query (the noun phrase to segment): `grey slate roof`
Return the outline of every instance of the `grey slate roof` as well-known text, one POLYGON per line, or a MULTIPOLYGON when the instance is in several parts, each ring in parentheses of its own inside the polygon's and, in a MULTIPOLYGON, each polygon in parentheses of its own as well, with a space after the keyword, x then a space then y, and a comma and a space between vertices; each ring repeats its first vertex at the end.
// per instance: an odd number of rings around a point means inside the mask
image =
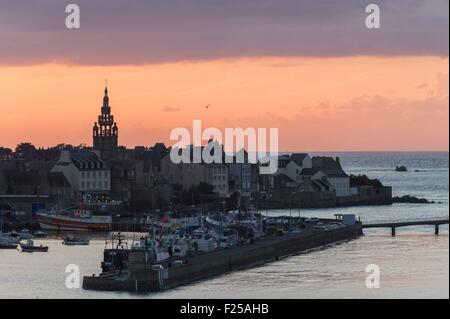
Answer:
POLYGON ((326 169, 320 169, 323 173, 329 177, 348 177, 348 175, 341 169, 335 169, 329 168, 331 169, 324 168, 326 169))
POLYGON ((71 151, 70 156, 71 154, 71 159, 73 163, 78 169, 83 170, 92 170, 107 169, 106 163, 98 157, 96 153, 90 151, 78 150, 76 151, 71 151))
POLYGON ((294 153, 290 156, 290 160, 294 162, 299 166, 303 166, 303 162, 305 158, 308 155, 305 153, 294 153))
POLYGON ((312 176, 321 170, 319 169, 321 168, 304 168, 303 170, 302 168, 301 175, 306 176, 312 176))
POLYGON ((322 157, 316 156, 318 157, 313 157, 312 160, 313 168, 319 169, 322 172, 329 177, 348 177, 348 176, 342 168, 338 157, 335 159, 331 157, 322 157))
POLYGON ((327 182, 329 181, 323 180, 311 180, 313 183, 319 187, 319 189, 323 188, 327 191, 329 191, 331 189, 331 185, 327 182))

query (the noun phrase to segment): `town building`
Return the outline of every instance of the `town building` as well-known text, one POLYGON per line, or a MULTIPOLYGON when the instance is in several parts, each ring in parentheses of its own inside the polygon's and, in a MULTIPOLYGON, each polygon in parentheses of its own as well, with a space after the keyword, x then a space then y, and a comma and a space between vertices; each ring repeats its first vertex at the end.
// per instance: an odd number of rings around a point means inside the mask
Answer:
POLYGON ((342 169, 339 156, 334 159, 331 157, 322 157, 318 156, 312 158, 312 168, 317 170, 311 178, 313 179, 320 180, 326 179, 328 183, 332 185, 336 193, 336 197, 350 197, 352 194, 350 187, 350 178, 346 172, 342 169))
POLYGON ((53 173, 50 171, 54 164, 53 162, 47 162, 35 161, 26 163, 22 161, 13 160, 11 161, 0 162, 0 202, 9 205, 12 211, 20 215, 22 213, 27 218, 33 218, 39 209, 49 209, 55 207, 66 207, 73 203, 73 191, 65 176, 60 173, 53 173))
POLYGON ((306 153, 295 153, 288 155, 280 155, 278 159, 278 170, 277 174, 283 174, 287 176, 298 184, 302 182, 302 173, 301 175, 303 169, 312 168, 312 161, 310 156, 306 153))
POLYGON ((248 154, 245 150, 241 149, 236 155, 231 156, 232 160, 232 163, 227 163, 228 170, 229 190, 230 193, 239 193, 241 197, 250 198, 252 194, 252 165, 253 164, 249 163, 248 154))
POLYGON ((86 199, 93 196, 109 196, 111 188, 111 171, 105 162, 100 157, 99 151, 75 150, 62 150, 60 154, 60 158, 51 171, 54 173, 59 172, 63 174, 74 192, 75 192, 78 199, 86 199))
MULTIPOLYGON (((194 160, 195 154, 201 154, 204 148, 203 146, 195 146, 191 145, 186 147, 184 151, 189 153, 190 159, 190 163, 173 163, 169 152, 161 161, 161 172, 168 180, 171 185, 181 185, 184 190, 188 190, 192 187, 198 186, 203 183, 211 186, 214 192, 220 197, 229 197, 230 193, 229 186, 229 169, 228 164, 225 163, 225 155, 222 146, 217 144, 216 147, 211 147, 213 149, 221 149, 221 163, 205 163, 202 158, 200 158, 194 160)), ((210 141, 210 145, 218 142, 210 141)))

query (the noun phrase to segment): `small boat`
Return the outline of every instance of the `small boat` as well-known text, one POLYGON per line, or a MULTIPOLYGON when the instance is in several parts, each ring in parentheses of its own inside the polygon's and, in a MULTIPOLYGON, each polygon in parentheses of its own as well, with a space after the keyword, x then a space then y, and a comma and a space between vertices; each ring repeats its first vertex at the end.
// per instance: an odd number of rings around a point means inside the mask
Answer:
POLYGON ((18 244, 18 241, 14 239, 12 239, 8 236, 1 234, 0 235, 0 249, 16 249, 18 244))
POLYGON ((0 242, 0 249, 17 249, 17 244, 11 243, 5 243, 1 241, 0 242))
POLYGON ((11 238, 14 238, 20 240, 28 239, 32 239, 33 238, 33 234, 27 229, 23 229, 19 232, 15 231, 13 231, 9 234, 11 238))
POLYGON ((34 235, 36 238, 40 238, 47 237, 48 235, 48 233, 43 231, 38 231, 34 233, 34 235))
POLYGON ((47 252, 48 250, 48 246, 42 246, 44 245, 36 246, 35 247, 33 240, 30 239, 25 242, 27 243, 19 243, 19 244, 21 248, 22 252, 47 252))
POLYGON ((80 238, 78 238, 74 236, 69 235, 64 238, 62 243, 65 245, 89 245, 89 240, 80 238))

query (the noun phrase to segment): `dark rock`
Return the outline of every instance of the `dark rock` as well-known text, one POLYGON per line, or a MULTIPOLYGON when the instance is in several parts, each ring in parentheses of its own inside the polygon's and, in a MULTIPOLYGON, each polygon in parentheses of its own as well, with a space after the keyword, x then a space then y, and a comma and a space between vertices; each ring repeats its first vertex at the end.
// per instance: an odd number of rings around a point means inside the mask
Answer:
POLYGON ((429 201, 426 199, 422 198, 418 198, 414 196, 407 195, 403 195, 405 196, 397 197, 397 196, 392 198, 392 201, 395 203, 404 203, 423 204, 429 204, 436 203, 433 201, 429 201))
POLYGON ((396 169, 394 169, 398 172, 406 172, 407 170, 406 166, 396 166, 396 169))
POLYGON ((361 175, 355 175, 351 174, 350 177, 350 186, 352 187, 365 186, 372 186, 376 188, 382 188, 383 184, 377 179, 370 179, 368 176, 360 174, 361 175))

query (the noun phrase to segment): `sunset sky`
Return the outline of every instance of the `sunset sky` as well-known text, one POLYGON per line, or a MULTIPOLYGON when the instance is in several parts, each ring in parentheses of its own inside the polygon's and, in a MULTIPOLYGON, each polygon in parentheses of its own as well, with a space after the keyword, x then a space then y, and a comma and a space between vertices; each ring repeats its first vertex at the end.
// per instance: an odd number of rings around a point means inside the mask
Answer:
POLYGON ((448 44, 449 4, 448 0, 422 1, 417 0, 377 1, 381 9, 381 28, 369 30, 365 26, 365 1, 304 1, 296 0, 158 1, 74 0, 81 8, 81 29, 65 29, 65 2, 56 0, 28 1, 0 1, 0 146, 14 147, 19 142, 31 142, 39 147, 63 143, 92 145, 92 126, 100 111, 105 79, 107 77, 112 111, 119 125, 119 143, 128 147, 153 144, 160 141, 170 145, 169 134, 174 127, 192 128, 193 119, 201 119, 204 127, 278 127, 280 150, 329 151, 408 151, 448 150, 449 140, 448 44))

